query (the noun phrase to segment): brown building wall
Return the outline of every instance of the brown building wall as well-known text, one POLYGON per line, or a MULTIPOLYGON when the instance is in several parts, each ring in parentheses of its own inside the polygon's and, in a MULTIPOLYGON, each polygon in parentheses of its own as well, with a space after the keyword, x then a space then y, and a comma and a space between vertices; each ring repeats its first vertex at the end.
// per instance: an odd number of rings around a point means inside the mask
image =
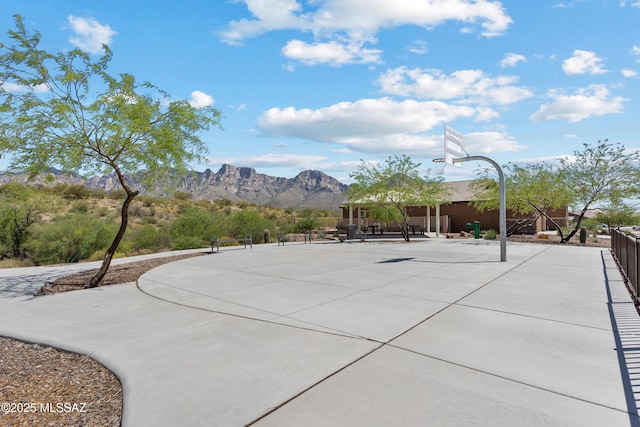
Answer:
POLYGON ((454 202, 454 203, 440 206, 440 211, 441 215, 448 215, 450 221, 451 227, 450 229, 452 233, 458 233, 461 231, 469 231, 466 227, 466 223, 474 223, 476 220, 480 222, 480 227, 482 230, 493 229, 497 231, 499 230, 499 215, 498 211, 491 211, 479 212, 472 206, 471 206, 466 202, 454 202))

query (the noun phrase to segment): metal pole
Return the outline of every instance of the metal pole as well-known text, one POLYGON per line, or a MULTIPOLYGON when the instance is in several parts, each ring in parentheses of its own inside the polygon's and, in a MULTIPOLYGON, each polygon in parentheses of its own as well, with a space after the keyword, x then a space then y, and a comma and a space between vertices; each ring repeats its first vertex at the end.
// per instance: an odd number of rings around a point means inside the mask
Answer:
POLYGON ((491 164, 497 170, 499 179, 499 188, 500 195, 499 216, 500 238, 500 262, 506 262, 506 188, 504 176, 502 169, 494 160, 484 156, 466 156, 468 157, 457 158, 453 159, 453 163, 456 163, 470 161, 485 161, 491 164))

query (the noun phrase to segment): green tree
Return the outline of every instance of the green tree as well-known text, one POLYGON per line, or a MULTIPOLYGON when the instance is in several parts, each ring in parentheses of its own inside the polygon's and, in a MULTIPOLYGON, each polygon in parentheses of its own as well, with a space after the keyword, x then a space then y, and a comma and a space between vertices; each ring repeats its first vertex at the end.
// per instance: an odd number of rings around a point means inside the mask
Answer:
POLYGON ((263 241, 263 233, 265 229, 274 229, 273 223, 267 220, 257 211, 253 209, 249 209, 245 208, 232 214, 232 215, 229 219, 230 224, 229 231, 233 237, 239 238, 251 235, 254 243, 260 243, 263 241))
MULTIPOLYGON (((527 218, 527 222, 534 221, 541 216, 555 225, 562 238, 562 227, 547 213, 553 209, 558 209, 568 206, 572 199, 572 194, 566 183, 563 173, 549 164, 542 163, 521 166, 514 164, 503 166, 505 176, 507 208, 520 218, 527 218)), ((475 196, 472 205, 481 211, 499 208, 499 199, 498 186, 495 181, 484 178, 475 182, 472 186, 475 196)))
POLYGON ((168 94, 150 83, 138 83, 131 74, 109 75, 107 68, 113 54, 107 45, 103 46, 103 55, 96 61, 88 54, 78 49, 53 54, 40 48, 41 34, 27 31, 21 16, 15 15, 16 29, 8 32, 10 44, 0 43, 0 154, 10 154, 12 169, 24 169, 34 176, 50 167, 55 166, 67 172, 78 171, 115 174, 125 195, 120 212, 121 223, 112 243, 106 251, 102 265, 97 274, 87 282, 86 287, 96 287, 107 272, 112 258, 127 229, 129 205, 140 192, 132 187, 127 177, 142 170, 148 183, 156 181, 170 170, 184 172, 191 161, 199 159, 206 154, 206 147, 197 135, 213 126, 218 126, 222 114, 213 107, 196 109, 186 101, 171 100, 168 94))
POLYGON ((613 199, 608 202, 596 216, 594 220, 607 225, 609 231, 616 226, 629 225, 636 224, 640 219, 638 214, 635 209, 635 207, 624 201, 613 199))
POLYGON ((44 194, 22 184, 11 183, 0 186, 0 257, 7 256, 23 259, 27 257, 26 245, 33 232, 33 226, 39 222, 42 214, 55 208, 55 204, 44 194))
POLYGON ((221 222, 218 216, 205 210, 192 207, 187 207, 184 213, 177 218, 171 225, 171 233, 172 247, 175 249, 180 249, 201 248, 209 245, 213 237, 219 234, 221 230, 220 226, 221 222))
POLYGON ((302 217, 304 218, 299 218, 296 222, 294 227, 295 231, 300 232, 310 232, 320 227, 320 223, 317 219, 308 217, 302 217))
POLYGON ((373 219, 394 223, 400 228, 405 241, 409 241, 409 225, 408 208, 412 206, 433 206, 443 200, 447 195, 441 180, 427 177, 420 178, 418 168, 422 165, 412 161, 408 155, 390 157, 382 164, 370 165, 363 161, 357 170, 349 175, 354 180, 347 192, 348 204, 356 204, 365 207, 373 219))
POLYGON ((640 169, 637 164, 640 160, 640 151, 627 151, 624 146, 618 143, 613 144, 604 139, 593 145, 583 144, 583 149, 574 151, 574 156, 570 158, 566 157, 561 159, 561 170, 567 186, 572 194, 573 205, 581 211, 571 231, 562 239, 563 243, 568 242, 579 230, 585 214, 595 203, 610 203, 639 196, 640 169))

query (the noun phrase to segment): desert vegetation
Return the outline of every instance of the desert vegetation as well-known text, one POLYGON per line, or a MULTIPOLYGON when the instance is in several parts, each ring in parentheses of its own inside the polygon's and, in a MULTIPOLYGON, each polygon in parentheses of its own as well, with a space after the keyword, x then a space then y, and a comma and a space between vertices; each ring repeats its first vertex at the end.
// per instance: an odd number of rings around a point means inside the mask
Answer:
MULTIPOLYGON (((58 184, 33 186, 16 183, 0 185, 0 267, 53 264, 102 259, 119 226, 118 207, 126 196, 122 191, 106 192, 77 185, 58 184)), ((208 247, 212 238, 238 238, 251 234, 255 243, 264 243, 265 235, 274 240, 278 234, 300 233, 311 230, 321 231, 321 224, 335 224, 339 211, 305 209, 298 211, 291 208, 280 209, 243 202, 235 203, 225 198, 212 201, 192 200, 184 194, 179 193, 169 198, 139 195, 130 206, 130 224, 116 251, 115 257, 129 256, 162 251, 208 247)))

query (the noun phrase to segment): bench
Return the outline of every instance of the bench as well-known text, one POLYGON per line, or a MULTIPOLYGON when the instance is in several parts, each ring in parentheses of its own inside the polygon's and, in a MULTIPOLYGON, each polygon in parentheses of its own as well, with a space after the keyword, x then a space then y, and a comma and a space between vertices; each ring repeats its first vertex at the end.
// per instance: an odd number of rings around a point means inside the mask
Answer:
MULTIPOLYGON (((415 224, 409 224, 408 227, 408 231, 410 230, 412 234, 412 235, 416 235, 416 231, 417 232, 423 235, 425 234, 426 228, 423 226, 415 224)), ((381 234, 385 233, 383 232, 398 233, 402 231, 400 227, 399 226, 395 224, 390 224, 392 225, 387 225, 383 230, 382 228, 380 234, 381 234)))
POLYGON ((416 229, 420 234, 424 235, 426 230, 425 227, 424 227, 420 225, 416 225, 410 224, 409 227, 412 231, 412 235, 416 235, 416 229))
MULTIPOLYGON (((285 235, 281 233, 278 233, 277 240, 278 245, 279 247, 281 243, 284 247, 285 241, 289 241, 289 238, 285 235)), ((303 233, 305 245, 307 242, 311 243, 311 232, 306 231, 303 233)))
POLYGON ((277 243, 279 247, 282 242, 283 247, 285 242, 286 241, 289 239, 286 236, 281 233, 278 233, 277 238, 277 243))
POLYGON ((247 248, 247 244, 249 244, 252 249, 252 237, 250 234, 248 237, 231 239, 224 239, 212 238, 211 242, 212 248, 211 252, 213 253, 214 247, 218 250, 216 251, 219 252, 219 249, 220 243, 244 243, 244 248, 246 249, 247 248))

